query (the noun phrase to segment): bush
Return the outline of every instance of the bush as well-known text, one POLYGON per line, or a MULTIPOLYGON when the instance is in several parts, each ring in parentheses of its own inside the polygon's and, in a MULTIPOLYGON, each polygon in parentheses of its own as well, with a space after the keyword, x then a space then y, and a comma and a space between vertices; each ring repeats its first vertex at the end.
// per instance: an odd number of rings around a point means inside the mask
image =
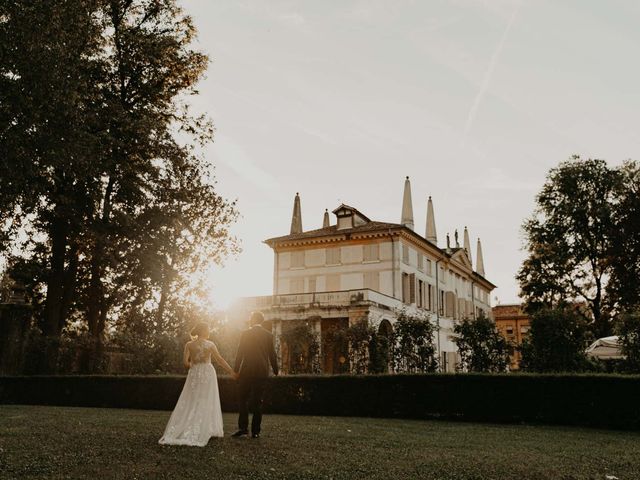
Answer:
MULTIPOLYGON (((294 376, 272 377, 268 380, 265 402, 265 412, 283 414, 407 418, 420 419, 439 418, 495 422, 520 422, 577 425, 640 430, 640 410, 636 404, 640 394, 640 376, 544 374, 424 374, 420 375, 320 376, 294 376)), ((137 377, 127 376, 50 376, 46 377, 0 377, 0 403, 130 408, 169 410, 174 407, 184 382, 184 377, 174 376, 137 377)), ((227 377, 219 377, 222 410, 236 411, 236 382, 227 377)))
POLYGON ((622 347, 622 353, 626 356, 625 360, 621 361, 621 366, 625 371, 634 372, 640 372, 640 312, 622 314, 618 320, 618 327, 619 341, 622 347))
POLYGON ((435 327, 425 315, 410 315, 404 309, 398 312, 397 320, 393 327, 393 335, 391 345, 394 368, 395 372, 414 373, 434 372, 437 368, 436 349, 434 342, 435 327))
POLYGON ((472 372, 504 372, 509 362, 509 344, 497 330, 494 322, 483 315, 475 320, 464 320, 459 324, 455 325, 454 331, 457 336, 453 338, 458 348, 461 358, 461 369, 472 372))
POLYGON ((586 321, 576 312, 570 308, 554 309, 543 308, 533 314, 529 334, 521 346, 522 356, 520 367, 523 371, 544 372, 577 372, 594 370, 592 364, 588 361, 584 352, 587 345, 587 328, 586 321))

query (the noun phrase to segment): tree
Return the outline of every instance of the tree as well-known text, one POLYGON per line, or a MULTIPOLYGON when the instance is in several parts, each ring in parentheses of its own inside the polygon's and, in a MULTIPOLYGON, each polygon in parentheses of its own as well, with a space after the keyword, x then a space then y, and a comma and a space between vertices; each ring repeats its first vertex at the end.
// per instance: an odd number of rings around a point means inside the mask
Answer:
POLYGON ((619 341, 623 355, 626 357, 622 364, 626 370, 636 373, 640 372, 640 312, 622 314, 619 319, 618 330, 619 341))
POLYGON ((462 368, 472 372, 504 372, 509 364, 509 353, 510 345, 497 329, 494 322, 481 314, 476 320, 464 320, 453 328, 456 335, 453 339, 457 346, 461 357, 461 364, 462 368))
POLYGON ((308 322, 300 321, 287 326, 280 336, 280 340, 284 344, 287 358, 282 360, 288 367, 288 373, 293 374, 303 374, 320 373, 319 356, 319 344, 317 336, 312 327, 308 322))
MULTIPOLYGON (((40 242, 46 273, 43 279, 46 285, 44 306, 40 324, 45 335, 55 338, 62 332, 74 294, 82 226, 86 224, 91 197, 85 194, 93 188, 94 159, 98 156, 99 144, 95 131, 100 129, 98 113, 94 107, 99 104, 99 93, 94 85, 99 71, 100 31, 96 18, 98 2, 89 0, 26 2, 13 0, 0 4, 0 116, 0 179, 0 225, 2 232, 0 250, 9 251, 17 235, 25 229, 33 235, 46 237, 46 242, 40 242)), ((55 348, 50 357, 50 364, 55 358, 55 348)))
POLYGON ((612 240, 610 260, 612 266, 610 284, 610 294, 621 310, 626 311, 640 310, 640 164, 628 160, 620 169, 622 179, 616 202, 614 206, 614 215, 615 230, 612 240))
POLYGON ((368 320, 365 318, 354 323, 347 329, 346 336, 348 344, 350 372, 356 374, 364 374, 369 372, 371 356, 371 345, 376 331, 369 325, 368 320))
POLYGON ((436 349, 434 343, 434 338, 436 327, 429 321, 428 316, 408 314, 405 309, 398 312, 396 323, 394 325, 392 344, 392 356, 395 372, 431 372, 436 371, 438 363, 436 357, 436 349))
MULTIPOLYGON (((23 261, 41 263, 44 299, 40 324, 43 334, 55 340, 69 327, 86 329, 99 351, 108 323, 144 318, 151 330, 161 328, 185 311, 185 299, 197 294, 190 280, 211 261, 219 262, 238 247, 227 228, 237 217, 235 205, 217 194, 211 166, 198 154, 200 148, 212 139, 213 129, 208 118, 192 115, 187 98, 197 93, 196 85, 206 69, 207 57, 192 48, 195 31, 190 18, 182 13, 175 0, 71 0, 67 2, 3 2, 0 9, 0 144, 5 155, 0 155, 0 251, 13 251, 21 233, 29 233, 29 247, 22 250, 23 261)), ((55 366, 55 347, 48 361, 50 371, 55 366)))
POLYGON ((611 334, 610 307, 605 304, 605 288, 612 271, 610 254, 613 234, 616 230, 613 205, 621 183, 621 176, 618 170, 609 168, 604 160, 583 160, 575 155, 570 161, 564 162, 549 172, 546 183, 536 198, 537 205, 533 215, 523 226, 528 254, 517 276, 527 308, 530 312, 542 306, 554 307, 573 302, 584 302, 588 311, 586 318, 593 321, 594 332, 600 337, 611 334))
POLYGON ((521 369, 525 371, 548 372, 560 372, 581 371, 589 367, 584 351, 587 345, 587 323, 583 315, 578 314, 573 308, 565 307, 563 308, 543 308, 536 311, 532 316, 529 334, 521 347, 522 352, 521 369))

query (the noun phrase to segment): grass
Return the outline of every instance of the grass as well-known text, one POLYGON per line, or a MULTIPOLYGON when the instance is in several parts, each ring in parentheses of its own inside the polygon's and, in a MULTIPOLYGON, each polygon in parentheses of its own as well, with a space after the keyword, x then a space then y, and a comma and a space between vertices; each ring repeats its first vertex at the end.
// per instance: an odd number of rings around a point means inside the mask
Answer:
MULTIPOLYGON (((265 416, 262 439, 212 439, 206 448, 161 446, 157 444, 170 412, 153 411, 2 405, 0 409, 0 479, 146 479, 150 478, 211 479, 455 479, 606 479, 608 475, 623 479, 640 479, 640 433, 563 427, 483 424, 382 419, 321 417, 265 416)), ((225 414, 225 430, 227 435, 234 430, 236 415, 225 414)))

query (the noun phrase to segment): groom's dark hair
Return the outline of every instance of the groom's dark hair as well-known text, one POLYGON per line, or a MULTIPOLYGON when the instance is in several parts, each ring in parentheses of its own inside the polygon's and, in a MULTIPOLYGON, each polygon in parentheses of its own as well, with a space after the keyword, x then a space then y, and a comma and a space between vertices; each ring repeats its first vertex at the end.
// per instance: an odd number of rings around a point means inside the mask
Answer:
POLYGON ((264 315, 259 311, 255 311, 251 313, 250 321, 250 325, 261 325, 264 321, 264 315))

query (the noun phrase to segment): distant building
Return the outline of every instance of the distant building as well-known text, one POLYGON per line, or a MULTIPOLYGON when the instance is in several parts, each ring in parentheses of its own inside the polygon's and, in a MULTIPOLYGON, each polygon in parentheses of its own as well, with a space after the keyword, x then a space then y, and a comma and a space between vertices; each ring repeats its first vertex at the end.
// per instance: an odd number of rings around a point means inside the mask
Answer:
POLYGON ((518 347, 522 345, 523 340, 527 337, 530 327, 530 318, 522 309, 520 304, 495 305, 492 310, 496 326, 505 339, 509 341, 514 347, 511 352, 510 357, 511 362, 510 366, 511 370, 518 370, 521 359, 521 354, 518 347))
POLYGON ((305 321, 312 325, 320 344, 320 370, 326 373, 337 373, 344 358, 340 354, 323 347, 323 340, 334 329, 345 328, 364 319, 385 335, 392 332, 398 310, 404 308, 409 313, 424 313, 439 329, 437 343, 440 365, 444 371, 454 371, 458 360, 457 349, 452 339, 454 325, 464 318, 475 318, 479 315, 491 316, 490 293, 495 287, 485 276, 481 242, 477 241, 475 270, 472 265, 471 248, 468 230, 464 227, 464 246, 459 245, 457 231, 453 247, 447 234, 447 247, 438 247, 432 199, 428 198, 426 231, 424 237, 414 231, 410 181, 406 177, 400 224, 372 220, 355 207, 343 204, 333 210, 335 221, 331 222, 329 212, 325 210, 322 228, 303 232, 300 198, 296 193, 290 233, 264 241, 274 250, 274 276, 273 295, 241 299, 230 312, 230 316, 245 317, 252 310, 262 310, 274 333, 284 372, 291 371, 291 365, 298 360, 282 339, 283 333, 300 321, 305 321))

